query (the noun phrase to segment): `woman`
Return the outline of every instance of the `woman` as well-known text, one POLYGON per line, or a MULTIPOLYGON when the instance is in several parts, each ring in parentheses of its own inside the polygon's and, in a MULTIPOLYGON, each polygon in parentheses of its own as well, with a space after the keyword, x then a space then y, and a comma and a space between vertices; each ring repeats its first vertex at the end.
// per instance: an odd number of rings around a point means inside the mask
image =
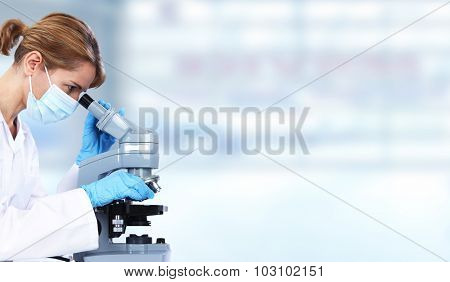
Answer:
MULTIPOLYGON (((0 255, 0 261, 47 257, 95 249, 98 247, 98 230, 93 207, 103 206, 115 200, 127 198, 139 201, 154 197, 153 193, 140 178, 122 171, 118 171, 96 182, 76 188, 78 164, 85 159, 108 150, 114 142, 114 138, 97 130, 95 126, 96 120, 90 113, 86 119, 82 141, 82 147, 74 165, 58 187, 61 193, 47 196, 39 181, 39 173, 38 152, 30 130, 17 115, 24 109, 33 118, 45 124, 62 120, 74 112, 77 107, 80 94, 89 88, 101 86, 105 79, 104 70, 97 42, 90 28, 77 18, 66 14, 54 13, 45 17, 29 28, 19 20, 7 20, 0 29, 0 50, 2 54, 9 55, 11 49, 19 43, 14 55, 14 63, 0 78, 0 255)), ((103 103, 106 108, 110 105, 103 103)))

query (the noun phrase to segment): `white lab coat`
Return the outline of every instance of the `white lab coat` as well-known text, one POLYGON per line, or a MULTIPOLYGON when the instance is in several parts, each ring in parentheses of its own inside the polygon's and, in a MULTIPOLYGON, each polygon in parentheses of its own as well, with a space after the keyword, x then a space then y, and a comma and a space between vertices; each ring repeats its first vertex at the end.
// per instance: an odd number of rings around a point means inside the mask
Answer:
POLYGON ((41 185, 39 174, 39 165, 37 148, 30 130, 18 117, 17 121, 18 129, 17 137, 13 139, 8 126, 0 112, 0 261, 42 258, 89 250, 98 248, 98 232, 96 218, 88 196, 82 188, 76 188, 76 181, 78 170, 77 166, 72 167, 69 172, 59 185, 58 190, 63 192, 52 195, 48 195, 41 185))

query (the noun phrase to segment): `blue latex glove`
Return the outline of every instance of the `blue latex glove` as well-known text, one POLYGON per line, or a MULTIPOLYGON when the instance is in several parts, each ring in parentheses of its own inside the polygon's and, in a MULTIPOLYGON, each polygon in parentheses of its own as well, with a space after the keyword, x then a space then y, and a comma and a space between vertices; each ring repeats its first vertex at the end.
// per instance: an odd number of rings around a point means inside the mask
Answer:
POLYGON ((85 185, 80 186, 86 191, 94 208, 106 205, 116 200, 128 198, 137 201, 142 201, 154 197, 154 193, 144 182, 141 178, 121 170, 114 172, 107 176, 95 182, 85 185))
MULTIPOLYGON (((96 126, 98 120, 89 112, 87 116, 85 121, 82 139, 82 145, 79 153, 76 160, 76 164, 79 165, 84 160, 109 150, 115 141, 114 137, 107 133, 99 130, 96 126)), ((111 105, 102 100, 98 100, 99 104, 108 109, 112 106, 111 105)), ((124 110, 122 107, 118 112, 122 116, 124 116, 124 110)))

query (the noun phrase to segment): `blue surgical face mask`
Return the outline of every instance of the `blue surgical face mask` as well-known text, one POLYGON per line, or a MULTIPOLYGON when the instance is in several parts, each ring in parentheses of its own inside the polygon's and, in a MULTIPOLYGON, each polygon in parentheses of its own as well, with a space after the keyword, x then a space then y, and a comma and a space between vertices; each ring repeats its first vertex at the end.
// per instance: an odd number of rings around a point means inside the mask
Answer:
POLYGON ((29 83, 30 89, 28 94, 27 105, 27 111, 32 118, 44 124, 46 124, 59 121, 64 119, 73 113, 76 109, 78 105, 78 101, 72 98, 66 93, 63 91, 56 85, 51 82, 46 66, 44 66, 46 73, 50 86, 49 88, 39 100, 34 96, 32 89, 31 76, 29 76, 29 83))

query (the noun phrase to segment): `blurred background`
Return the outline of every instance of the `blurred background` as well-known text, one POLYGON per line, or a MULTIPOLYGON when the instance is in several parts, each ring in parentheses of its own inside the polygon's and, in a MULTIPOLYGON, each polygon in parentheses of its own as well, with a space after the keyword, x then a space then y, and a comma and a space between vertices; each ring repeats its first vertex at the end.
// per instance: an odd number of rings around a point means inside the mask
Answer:
MULTIPOLYGON (((18 1, 1 0, 0 19, 19 18, 31 24, 26 15, 36 20, 53 11, 66 12, 85 20, 97 35, 106 65, 108 80, 101 88, 89 91, 94 98, 103 98, 117 106, 125 107, 128 117, 137 122, 139 107, 151 107, 162 114, 164 108, 175 110, 178 106, 159 94, 195 111, 203 107, 253 106, 263 109, 354 55, 414 21, 445 2, 410 0, 379 1, 365 0, 324 1, 251 0, 239 1, 18 1)), ((281 109, 311 107, 302 131, 310 153, 282 154, 271 157, 446 259, 450 259, 450 84, 448 80, 450 72, 450 4, 277 105, 281 109)), ((260 155, 246 155, 238 151, 229 155, 220 150, 216 155, 202 155, 197 151, 160 171, 162 190, 152 202, 169 205, 169 213, 152 220, 153 237, 164 237, 173 249, 172 261, 436 261, 437 257, 339 201, 282 167, 260 155)), ((74 161, 80 146, 81 134, 86 111, 80 107, 72 117, 60 123, 44 127, 29 121, 39 148, 42 177, 49 193, 54 193, 57 183, 74 161)), ((170 149, 161 154, 160 167, 164 167, 182 156, 170 149)), ((0 57, 0 71, 4 72, 12 62, 12 57, 0 57)), ((162 137, 160 151, 174 145, 162 137)), ((171 128, 173 121, 160 118, 161 126, 171 128)), ((223 132, 224 123, 218 122, 219 131, 223 132)), ((194 123, 183 125, 195 129, 194 123)))

